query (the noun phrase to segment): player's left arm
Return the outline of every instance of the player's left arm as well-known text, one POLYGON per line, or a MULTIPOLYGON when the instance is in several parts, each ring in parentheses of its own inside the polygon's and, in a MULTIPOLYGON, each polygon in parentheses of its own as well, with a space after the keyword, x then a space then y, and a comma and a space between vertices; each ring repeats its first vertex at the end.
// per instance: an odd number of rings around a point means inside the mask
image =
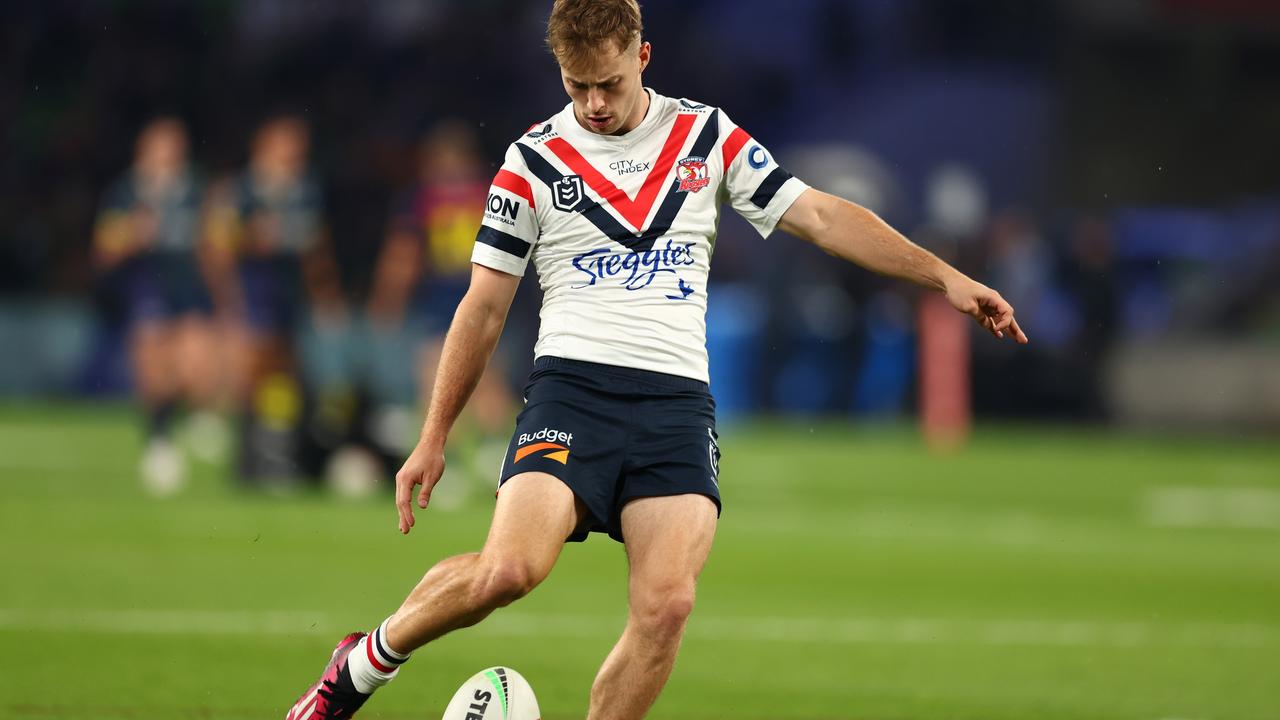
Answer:
POLYGON ((910 281, 923 287, 942 292, 955 309, 969 315, 997 338, 1010 337, 1020 344, 1026 344, 1029 340, 1016 321, 1013 307, 994 290, 969 278, 927 250, 916 245, 869 210, 850 201, 810 188, 805 190, 781 216, 777 227, 810 242, 828 253, 880 274, 910 281))

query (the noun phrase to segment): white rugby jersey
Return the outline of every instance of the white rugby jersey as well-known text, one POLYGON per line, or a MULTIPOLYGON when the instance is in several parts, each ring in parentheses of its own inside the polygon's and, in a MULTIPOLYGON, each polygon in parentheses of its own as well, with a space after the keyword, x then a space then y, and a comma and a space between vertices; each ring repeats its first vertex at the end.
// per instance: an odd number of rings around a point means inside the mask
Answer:
POLYGON ((622 136, 602 136, 584 129, 575 119, 572 104, 546 122, 537 124, 510 146, 494 180, 471 261, 513 275, 521 275, 532 258, 544 293, 535 357, 552 356, 660 372, 709 382, 705 334, 707 278, 722 202, 727 202, 766 237, 807 186, 780 167, 762 146, 717 108, 681 99, 666 98, 648 89, 652 103, 641 125, 622 136))

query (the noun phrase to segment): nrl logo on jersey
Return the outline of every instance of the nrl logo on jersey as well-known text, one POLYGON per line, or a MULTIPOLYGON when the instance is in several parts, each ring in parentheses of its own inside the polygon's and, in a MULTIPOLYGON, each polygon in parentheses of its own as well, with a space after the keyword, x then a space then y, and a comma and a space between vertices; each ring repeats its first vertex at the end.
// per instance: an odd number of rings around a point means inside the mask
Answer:
POLYGON ((697 192, 710 185, 709 171, 705 158, 697 156, 690 156, 678 161, 676 172, 679 183, 678 192, 697 192))
POLYGON ((585 196, 582 178, 578 175, 570 175, 562 178, 552 186, 554 207, 564 212, 573 212, 585 196))

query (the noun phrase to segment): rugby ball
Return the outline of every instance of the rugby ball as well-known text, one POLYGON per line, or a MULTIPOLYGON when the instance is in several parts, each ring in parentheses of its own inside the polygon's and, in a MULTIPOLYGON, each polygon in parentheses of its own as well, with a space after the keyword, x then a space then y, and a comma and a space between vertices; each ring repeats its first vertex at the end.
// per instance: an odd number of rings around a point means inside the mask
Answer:
POLYGON ((441 720, 540 720, 540 711, 532 689, 527 681, 517 672, 509 668, 499 666, 486 669, 474 675, 459 688, 448 705, 441 720))

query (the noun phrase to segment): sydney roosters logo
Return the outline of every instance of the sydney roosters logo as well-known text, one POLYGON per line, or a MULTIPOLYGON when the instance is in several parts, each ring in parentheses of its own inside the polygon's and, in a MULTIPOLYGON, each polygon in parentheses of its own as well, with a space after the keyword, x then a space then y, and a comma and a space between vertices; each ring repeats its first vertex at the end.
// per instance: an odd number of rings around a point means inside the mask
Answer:
POLYGON ((709 170, 704 157, 691 156, 678 161, 676 172, 679 183, 678 192, 697 192, 710 185, 709 170))

